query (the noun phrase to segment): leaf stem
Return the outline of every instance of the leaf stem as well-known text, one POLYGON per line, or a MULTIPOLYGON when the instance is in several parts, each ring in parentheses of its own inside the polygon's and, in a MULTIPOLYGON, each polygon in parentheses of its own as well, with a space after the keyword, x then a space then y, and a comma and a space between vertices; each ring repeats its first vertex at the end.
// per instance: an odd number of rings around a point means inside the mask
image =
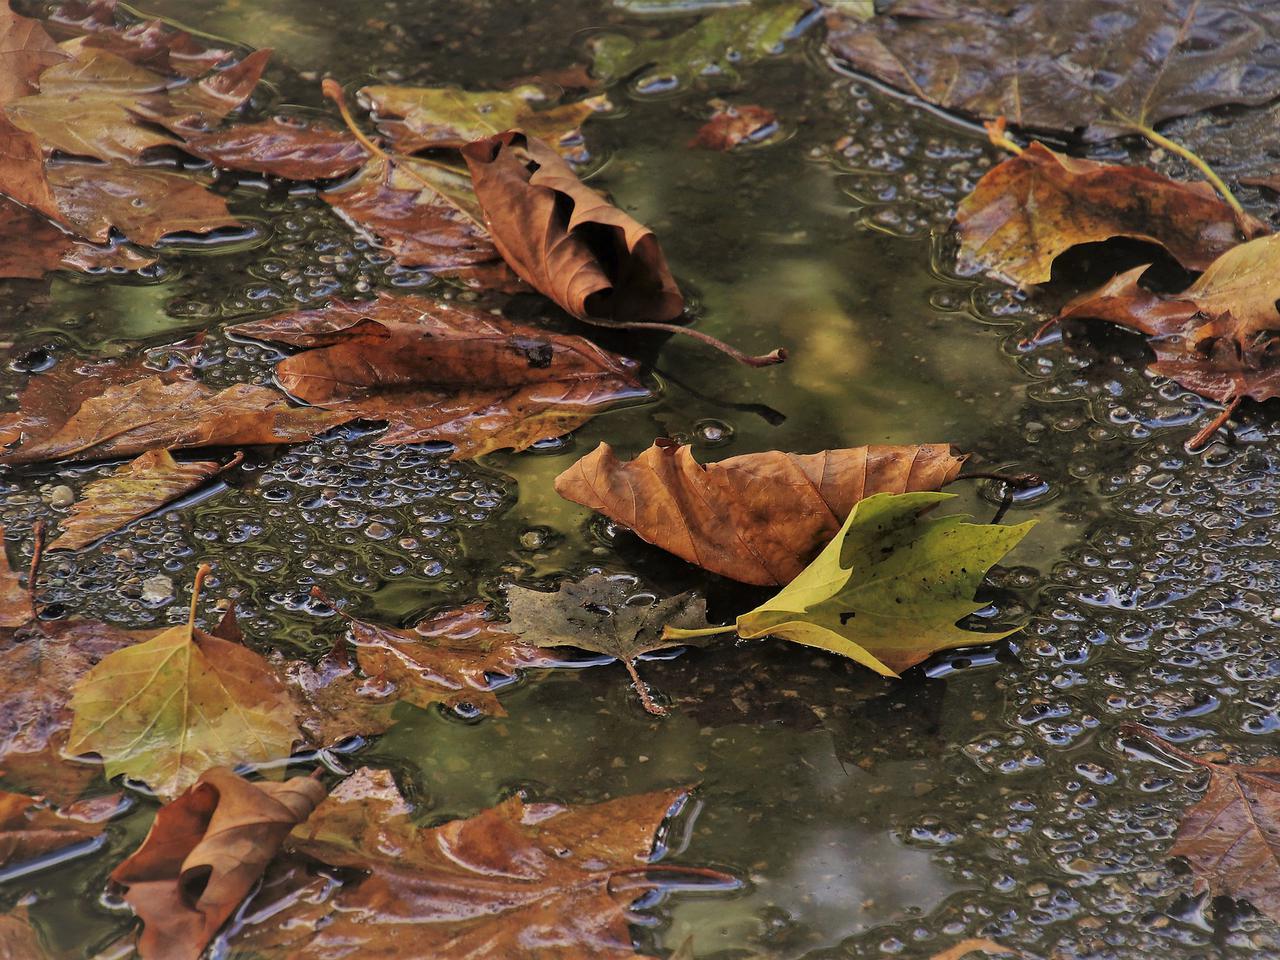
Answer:
POLYGON ((629 674, 638 695, 646 712, 656 716, 668 716, 668 711, 653 700, 647 685, 639 675, 632 659, 623 659, 623 663, 629 674))
POLYGON ((38 520, 33 529, 33 551, 29 567, 27 587, 27 595, 31 622, 36 623, 39 619, 36 604, 36 587, 38 570, 42 557, 45 539, 45 520, 38 520))
POLYGON ((992 144, 1016 155, 1020 155, 1024 152, 1024 148, 1009 137, 1006 131, 1006 118, 1002 116, 992 121, 986 121, 983 125, 992 144))
POLYGON ((1241 396, 1237 396, 1228 403, 1217 417, 1194 436, 1186 445, 1186 449, 1190 452, 1195 452, 1202 448, 1213 434, 1234 414, 1242 398, 1241 396))
POLYGON ((747 366, 758 368, 778 364, 786 360, 788 355, 784 348, 776 348, 766 355, 749 355, 725 342, 698 330, 674 324, 637 321, 620 321, 587 317, 579 317, 585 323, 613 329, 646 330, 660 331, 690 337, 706 344, 747 366))
POLYGON ((717 635, 736 632, 736 624, 696 629, 688 629, 674 628, 670 626, 663 626, 662 640, 675 640, 690 639, 699 637, 717 635))
POLYGON ((189 612, 188 628, 194 631, 198 603, 204 581, 211 571, 211 565, 202 562, 197 569, 193 585, 191 601, 189 612))
POLYGON ((1188 148, 1164 136, 1148 125, 1130 121, 1127 125, 1155 144, 1181 157, 1195 167, 1224 199, 1232 209, 1242 230, 1247 238, 1252 238, 1253 230, 1247 227, 1248 216, 1235 196, 1226 184, 1205 160, 1188 148))

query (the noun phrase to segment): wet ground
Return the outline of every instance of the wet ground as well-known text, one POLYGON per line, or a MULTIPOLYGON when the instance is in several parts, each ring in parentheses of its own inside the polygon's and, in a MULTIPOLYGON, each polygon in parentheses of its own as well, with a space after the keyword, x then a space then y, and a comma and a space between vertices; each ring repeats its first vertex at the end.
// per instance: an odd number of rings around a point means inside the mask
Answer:
MULTIPOLYGON (((342 761, 390 767, 429 823, 472 814, 521 789, 531 799, 582 802, 688 782, 701 785, 667 838, 673 861, 717 865, 744 879, 737 893, 674 892, 639 913, 637 944, 663 956, 691 934, 699 960, 925 957, 964 936, 987 936, 1040 957, 1280 957, 1278 931, 1247 908, 1197 895, 1191 876, 1164 857, 1180 815, 1203 784, 1162 758, 1118 743, 1120 723, 1141 721, 1195 751, 1230 749, 1249 760, 1269 753, 1280 721, 1279 425, 1274 407, 1245 406, 1233 437, 1188 455, 1182 445, 1206 415, 1206 402, 1146 373, 1140 338, 1075 330, 1029 351, 1018 345, 1071 289, 1029 298, 993 281, 954 275, 946 229, 956 202, 997 158, 979 131, 916 108, 827 62, 817 24, 775 56, 724 77, 647 93, 620 84, 610 91, 616 110, 587 124, 591 182, 656 231, 704 329, 755 352, 785 345, 793 359, 769 370, 740 369, 686 341, 609 341, 652 366, 662 398, 601 416, 562 442, 457 464, 438 448, 375 449, 354 429, 290 449, 255 453, 219 487, 82 553, 47 560, 42 600, 131 628, 179 621, 196 563, 215 565, 207 596, 235 598, 251 645, 292 655, 323 652, 341 626, 305 598, 313 583, 369 619, 408 623, 425 612, 590 567, 634 574, 653 591, 706 590, 713 614, 729 618, 755 596, 680 563, 555 496, 551 478, 603 439, 631 455, 662 435, 693 442, 702 460, 772 448, 802 452, 867 443, 951 441, 987 467, 1036 471, 1047 483, 1013 506, 1009 519, 1042 522, 992 579, 990 620, 1029 624, 1001 647, 939 657, 894 684, 838 659, 773 642, 739 643, 656 658, 642 668, 672 715, 646 715, 616 664, 528 677, 502 700, 510 716, 477 722, 401 704, 393 730, 342 761), (774 108, 787 134, 779 142, 726 155, 687 148, 713 95, 774 108)), ((255 229, 211 245, 172 244, 153 277, 0 283, 1 391, 10 398, 33 365, 129 352, 208 329, 208 382, 268 379, 274 352, 220 336, 222 324, 379 288, 459 295, 422 271, 401 269, 304 191, 226 179, 234 211, 255 229)), ((581 61, 595 33, 671 34, 691 22, 688 4, 454 2, 163 0, 144 8, 233 41, 278 49, 258 114, 289 104, 321 109, 315 77, 484 86, 581 61)), ((32 918, 70 956, 91 956, 129 926, 128 912, 100 897, 108 871, 145 831, 155 805, 140 794, 102 850, 0 885, 4 907, 33 894, 32 918)), ((82 486, 109 466, 0 473, 0 517, 17 552, 37 520, 61 515, 49 502, 54 485, 82 486)), ((1077 261, 1096 278, 1139 261, 1142 251, 1090 250, 1077 261)), ((1266 114, 1239 112, 1183 127, 1188 138, 1266 114)), ((1111 145, 1096 156, 1131 157, 1186 174, 1135 144, 1111 145)), ((961 508, 989 517, 994 490, 962 489, 961 508)), ((509 305, 511 315, 560 323, 534 298, 509 305)), ((1209 155, 1229 170, 1255 172, 1257 158, 1209 155)), ((1252 213, 1269 216, 1268 198, 1244 191, 1252 213)))

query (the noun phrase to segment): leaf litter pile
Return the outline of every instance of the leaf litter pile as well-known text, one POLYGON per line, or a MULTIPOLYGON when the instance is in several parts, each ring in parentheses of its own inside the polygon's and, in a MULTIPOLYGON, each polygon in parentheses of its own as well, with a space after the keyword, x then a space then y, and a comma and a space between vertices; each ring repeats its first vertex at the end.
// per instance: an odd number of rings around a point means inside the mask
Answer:
MULTIPOLYGON (((504 691, 588 665, 615 663, 631 708, 661 725, 681 709, 643 671, 652 654, 697 658, 696 648, 774 649, 915 684, 941 653, 998 644, 1021 626, 996 615, 988 577, 1035 525, 999 521, 1035 475, 990 470, 938 437, 819 450, 763 449, 710 460, 679 436, 620 453, 606 441, 521 496, 561 497, 721 591, 638 589, 635 579, 598 565, 549 577, 507 573, 481 600, 469 593, 409 623, 355 617, 362 601, 305 584, 307 610, 338 618, 340 636, 306 652, 242 628, 232 595, 203 613, 229 573, 194 558, 188 605, 161 625, 103 623, 44 600, 42 580, 59 557, 126 545, 135 523, 217 494, 243 467, 320 438, 400 451, 424 443, 450 461, 550 450, 606 412, 652 403, 667 387, 652 358, 660 342, 768 383, 799 359, 745 331, 748 346, 709 335, 655 232, 592 185, 591 120, 617 111, 617 98, 709 83, 731 88, 752 65, 817 36, 836 69, 855 71, 958 119, 984 121, 991 143, 1006 154, 955 207, 952 247, 960 275, 983 274, 1058 306, 1021 349, 1033 352, 1059 330, 1086 336, 1108 322, 1149 338, 1151 371, 1220 406, 1186 443, 1201 449, 1246 407, 1280 395, 1280 245, 1205 161, 1157 128, 1200 110, 1267 103, 1280 96, 1280 17, 1265 4, 1211 0, 1138 5, 1092 0, 1078 23, 1046 2, 761 2, 714 7, 667 36, 643 30, 595 36, 588 66, 517 79, 498 90, 347 81, 340 63, 311 82, 315 109, 263 116, 273 52, 224 44, 104 0, 0 8, 0 278, 19 292, 3 301, 16 335, 24 282, 149 283, 175 245, 239 243, 259 229, 228 198, 235 183, 314 198, 388 262, 433 278, 428 290, 381 289, 209 321, 183 341, 33 362, 0 419, 0 468, 17 477, 68 466, 94 476, 63 499, 56 529, 28 522, 0 553, 0 731, 5 881, 95 854, 144 806, 151 826, 100 878, 119 921, 98 956, 626 958, 655 955, 634 934, 659 896, 678 891, 728 899, 751 882, 747 871, 669 857, 671 825, 700 804, 697 766, 661 790, 599 798, 513 787, 499 804, 428 821, 431 804, 359 750, 396 730, 410 706, 484 724, 509 716, 504 691), (1119 239, 1143 242, 1166 266, 1131 265, 1094 289, 1064 293, 1075 249, 1119 239), (1142 138, 1181 162, 1194 180, 1085 154, 1125 137, 1142 138), (271 375, 238 382, 209 371, 210 336, 272 358, 271 375), (951 508, 963 479, 989 479, 1004 498, 995 521, 978 523, 951 508)), ((1280 773, 1269 759, 1248 766, 1185 750, 1141 726, 1110 731, 1118 749, 1208 773, 1206 796, 1186 813, 1173 848, 1203 886, 1280 920, 1280 773)), ((711 97, 686 149, 747 155, 785 142, 795 120, 766 105, 711 97)), ((62 939, 32 919, 33 894, 4 904, 0 957, 70 956, 62 939)), ((949 935, 915 956, 1043 955, 949 935)), ((653 948, 675 958, 704 956, 691 940, 653 948)))

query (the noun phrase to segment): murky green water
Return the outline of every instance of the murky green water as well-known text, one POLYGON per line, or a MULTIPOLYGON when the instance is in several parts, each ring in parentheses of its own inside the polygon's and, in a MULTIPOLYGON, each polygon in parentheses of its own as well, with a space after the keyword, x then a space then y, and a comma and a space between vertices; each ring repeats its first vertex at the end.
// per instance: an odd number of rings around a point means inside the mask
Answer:
MULTIPOLYGON (((197 561, 216 565, 208 597, 236 598, 251 645, 292 654, 325 650, 339 626, 305 601, 313 583, 369 619, 406 622, 440 606, 499 594, 502 584, 600 568, 633 573, 659 592, 702 587, 721 617, 743 610, 754 595, 682 564, 555 496, 551 478, 603 439, 631 455, 662 435, 693 442, 704 460, 771 448, 800 451, 877 442, 951 441, 988 466, 1037 470, 1048 488, 1014 507, 1010 519, 1042 522, 993 580, 994 618, 1029 618, 1028 630, 995 650, 940 658, 890 684, 843 661, 770 642, 722 646, 649 661, 643 671, 673 711, 665 720, 644 714, 616 664, 529 678, 503 699, 510 716, 475 723, 402 705, 393 731, 342 761, 390 766, 429 822, 470 815, 521 789, 531 798, 577 802, 696 782, 698 802, 673 827, 672 860, 721 866, 745 881, 738 892, 675 892, 637 914, 637 944, 661 956, 692 934, 699 959, 926 957, 963 936, 989 936, 1040 957, 1280 957, 1274 929, 1247 910, 1208 901, 1164 854, 1178 817, 1200 785, 1150 756, 1123 752, 1114 733, 1122 721, 1143 721, 1196 748, 1235 747, 1254 757, 1272 750, 1280 718, 1280 566, 1274 530, 1280 503, 1280 433, 1271 408, 1249 408, 1234 441, 1191 457, 1180 447, 1203 401, 1142 373, 1145 357, 1135 338, 1074 338, 1022 353, 1016 342, 1051 309, 994 283, 951 275, 945 231, 955 202, 995 158, 978 133, 902 103, 826 63, 816 27, 734 81, 706 81, 653 96, 613 87, 616 110, 586 126, 596 185, 658 233, 675 273, 695 300, 701 328, 757 352, 784 345, 793 359, 769 370, 740 369, 687 341, 605 341, 653 366, 661 400, 601 416, 563 442, 456 465, 433 449, 374 449, 354 430, 292 449, 256 453, 213 494, 112 537, 99 549, 46 561, 44 600, 130 628, 177 621, 197 561), (780 143, 725 155, 686 148, 713 94, 776 109, 788 136, 780 143), (170 577, 176 599, 141 600, 143 580, 170 577)), ((221 324, 382 287, 454 294, 424 272, 398 268, 304 191, 227 180, 234 211, 255 229, 222 245, 171 247, 154 279, 0 283, 0 340, 9 359, 0 386, 11 397, 37 350, 59 358, 125 353, 208 328, 209 383, 268 378, 273 352, 220 337, 221 324)), ((607 1, 159 0, 145 9, 239 43, 277 48, 259 114, 287 104, 321 109, 316 77, 485 86, 579 61, 596 32, 674 33, 691 18, 642 16, 607 1)), ((87 957, 128 928, 129 913, 100 896, 108 870, 143 834, 156 806, 140 795, 100 852, 0 885, 4 909, 24 898, 51 945, 87 957)), ((0 474, 0 514, 13 550, 44 517, 53 484, 81 485, 107 469, 94 466, 0 474)), ((961 508, 986 516, 994 509, 977 487, 962 490, 961 508)), ((510 305, 514 316, 555 320, 532 298, 510 305)))

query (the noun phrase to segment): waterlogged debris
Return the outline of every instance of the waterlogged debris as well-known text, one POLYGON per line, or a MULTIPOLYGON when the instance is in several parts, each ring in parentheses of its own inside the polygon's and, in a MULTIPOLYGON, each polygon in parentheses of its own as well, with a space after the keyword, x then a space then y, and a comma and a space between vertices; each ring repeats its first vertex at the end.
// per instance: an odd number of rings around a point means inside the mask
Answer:
POLYGON ((1036 521, 1010 526, 969 524, 962 516, 926 518, 924 512, 955 497, 950 494, 924 492, 903 494, 878 494, 856 504, 836 536, 810 564, 772 599, 738 618, 733 626, 688 631, 669 627, 663 636, 674 642, 734 631, 744 640, 773 636, 842 655, 891 678, 940 650, 997 641, 1021 628, 997 633, 978 633, 956 627, 957 621, 983 607, 972 599, 988 569, 1022 540, 1036 521))
MULTIPOLYGON (((115 244, 97 245, 82 241, 29 210, 0 196, 0 278, 16 278, 37 279, 54 270, 66 270, 78 272, 114 269, 135 271, 155 263, 154 259, 141 254, 129 247, 115 244)), ((5 441, 4 433, 0 433, 0 443, 5 441)), ((0 422, 6 418, 0 413, 0 422)))
POLYGON ((95 801, 58 810, 42 800, 21 794, 0 790, 0 869, 30 861, 97 836, 103 831, 105 825, 100 818, 78 816, 78 808, 92 812, 95 801))
POLYGON ((400 297, 384 294, 370 303, 336 302, 324 310, 293 313, 230 329, 239 335, 315 346, 278 363, 277 380, 291 395, 333 411, 335 416, 387 421, 389 429, 376 440, 381 444, 439 441, 454 443, 456 460, 507 447, 521 451, 539 440, 563 436, 609 406, 649 398, 633 362, 604 351, 581 337, 552 333, 476 310, 421 297, 400 297))
POLYGON ((316 960, 341 952, 378 957, 529 958, 552 955, 597 960, 642 960, 632 945, 628 908, 646 893, 661 886, 663 876, 688 877, 724 887, 735 882, 732 877, 706 868, 669 866, 649 861, 659 827, 687 794, 683 789, 666 790, 582 806, 524 802, 518 795, 473 817, 422 830, 386 772, 361 769, 336 788, 289 841, 289 848, 315 862, 364 873, 347 883, 319 888, 300 862, 281 882, 263 887, 279 897, 271 902, 253 901, 250 916, 270 916, 265 923, 247 924, 231 944, 235 950, 316 960))
POLYGON ((286 116, 276 116, 256 123, 240 124, 207 133, 194 134, 186 138, 183 149, 224 169, 264 174, 287 179, 304 181, 338 178, 352 173, 368 159, 368 154, 358 141, 347 132, 320 122, 311 122, 286 116))
POLYGON ((119 19, 120 8, 116 0, 65 0, 51 12, 49 23, 61 37, 67 33, 82 37, 81 45, 110 52, 129 61, 167 75, 186 77, 201 76, 235 55, 230 49, 208 46, 188 33, 158 19, 140 21, 119 19))
POLYGON ((209 767, 286 758, 299 736, 296 707, 264 658, 240 644, 194 627, 194 613, 207 567, 202 565, 196 576, 190 615, 186 624, 162 631, 154 638, 108 655, 77 683, 70 703, 74 718, 67 751, 74 755, 94 753, 102 757, 108 778, 122 773, 146 783, 158 794, 169 798, 191 786, 209 767))
POLYGON ((1149 265, 1140 266, 1067 303, 1053 322, 1071 318, 1103 319, 1146 334, 1158 360, 1148 368, 1152 373, 1172 378, 1190 390, 1225 404, 1225 410, 1189 443, 1198 448, 1226 421, 1245 397, 1260 401, 1280 396, 1280 314, 1280 236, 1269 235, 1224 252, 1187 290, 1179 294, 1154 294, 1137 283, 1149 265))
POLYGON ((123 897, 144 924, 137 946, 139 956, 148 960, 198 960, 213 937, 253 889, 291 831, 305 821, 326 796, 326 787, 314 777, 296 777, 283 783, 249 782, 224 767, 206 770, 191 788, 160 809, 142 845, 111 872, 111 884, 123 889, 123 897))
POLYGON ((965 458, 952 455, 948 445, 868 446, 801 455, 772 451, 741 456, 703 466, 695 461, 691 448, 660 439, 633 461, 623 463, 605 443, 557 476, 554 487, 565 498, 598 511, 633 530, 641 538, 703 568, 746 583, 769 586, 790 583, 836 533, 856 502, 875 494, 936 490, 956 478, 965 458))
POLYGON ((981 269, 1018 286, 1049 281, 1054 259, 1074 246, 1122 236, 1160 244, 1188 270, 1204 270, 1218 257, 1252 236, 1268 232, 1265 225, 1246 214, 1242 224, 1235 212, 1206 182, 1180 183, 1143 167, 1107 164, 1065 156, 1037 142, 990 170, 959 206, 955 222, 960 241, 959 263, 964 269, 981 269))
POLYGON ((0 525, 0 629, 23 626, 34 618, 30 594, 23 582, 23 577, 10 566, 4 544, 4 528, 0 525))
POLYGON ((777 118, 772 110, 753 104, 736 105, 716 98, 710 102, 714 112, 710 119, 700 128, 697 134, 690 142, 691 147, 723 151, 729 151, 743 142, 759 143, 767 140, 777 132, 777 118))
POLYGON ((910 0, 896 3, 872 17, 829 14, 829 47, 853 68, 945 110, 987 119, 1006 117, 1016 126, 1069 133, 1084 128, 1091 139, 1112 137, 1176 117, 1229 104, 1263 104, 1280 96, 1280 7, 1246 0, 1183 0, 1135 5, 1128 0, 1096 0, 1079 4, 1028 3, 1023 0, 910 0))
POLYGON ((682 644, 662 638, 663 625, 692 629, 706 626, 706 601, 691 592, 663 600, 638 590, 632 579, 596 573, 576 582, 562 582, 555 593, 514 586, 507 591, 509 629, 539 647, 574 647, 614 657, 624 664, 647 712, 661 715, 667 712, 653 700, 636 669, 636 660, 644 654, 682 644))
POLYGON ((28 960, 42 960, 50 955, 44 946, 39 935, 33 926, 26 905, 20 905, 10 912, 0 916, 0 957, 28 960))

